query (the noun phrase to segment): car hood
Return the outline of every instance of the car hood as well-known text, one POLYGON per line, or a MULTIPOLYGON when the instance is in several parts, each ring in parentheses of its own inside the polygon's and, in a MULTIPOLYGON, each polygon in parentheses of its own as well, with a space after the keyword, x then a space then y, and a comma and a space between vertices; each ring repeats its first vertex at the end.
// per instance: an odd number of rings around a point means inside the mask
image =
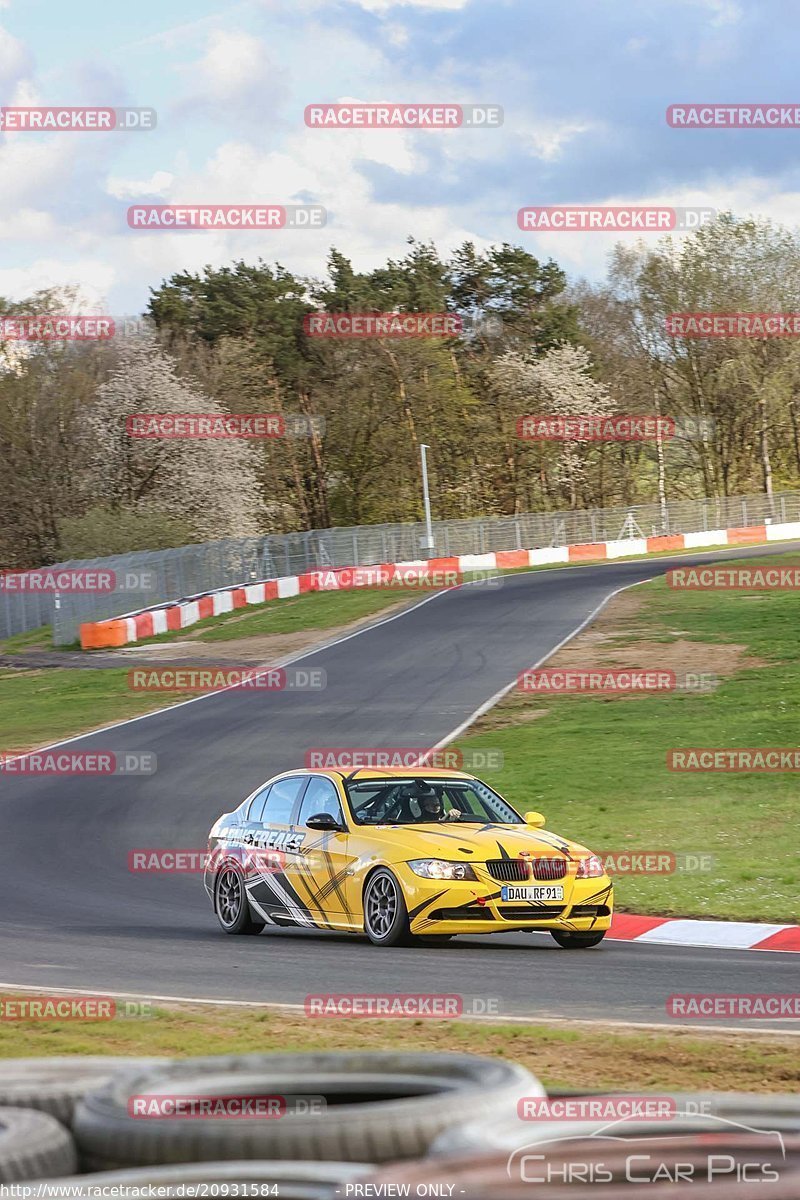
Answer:
POLYGON ((447 823, 441 826, 405 825, 388 829, 384 826, 371 832, 380 834, 381 840, 397 848, 400 843, 413 857, 433 856, 456 861, 483 861, 507 857, 516 858, 524 851, 538 857, 571 857, 589 852, 585 847, 544 829, 536 830, 528 826, 451 824, 447 823))

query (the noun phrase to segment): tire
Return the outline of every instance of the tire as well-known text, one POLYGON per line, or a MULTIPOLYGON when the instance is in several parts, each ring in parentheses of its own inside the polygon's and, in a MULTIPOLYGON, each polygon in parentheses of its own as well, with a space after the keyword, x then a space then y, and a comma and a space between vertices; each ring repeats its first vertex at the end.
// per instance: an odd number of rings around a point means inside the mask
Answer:
MULTIPOLYGON (((672 1100, 676 1108, 661 1119, 621 1118, 614 1132, 625 1138, 635 1138, 695 1136, 723 1131, 743 1132, 750 1129, 794 1136, 800 1135, 800 1097, 793 1095, 765 1095, 741 1093, 675 1093, 662 1091, 656 1095, 659 1101, 672 1100)), ((506 1161, 509 1155, 530 1145, 532 1139, 542 1143, 551 1137, 555 1142, 602 1135, 609 1127, 609 1114, 602 1113, 580 1119, 541 1118, 534 1127, 530 1120, 521 1119, 514 1105, 506 1104, 488 1117, 451 1127, 437 1138, 432 1148, 434 1157, 497 1153, 506 1161)), ((619 1100, 623 1093, 592 1093, 579 1097, 601 1102, 619 1100)), ((549 1099, 558 1099, 558 1092, 548 1092, 549 1099)))
POLYGON ((601 943, 607 931, 587 932, 564 932, 551 930, 551 935, 562 949, 583 949, 593 947, 601 943))
POLYGON ((34 1109, 48 1113, 66 1125, 70 1125, 76 1103, 84 1094, 106 1084, 116 1075, 126 1071, 139 1071, 156 1067, 166 1063, 167 1059, 157 1058, 76 1056, 0 1060, 0 1106, 34 1109))
POLYGON ((217 1195, 224 1195, 223 1187, 238 1184, 249 1185, 247 1190, 240 1189, 239 1195, 271 1194, 264 1189, 277 1186, 277 1195, 283 1200, 334 1200, 345 1194, 345 1185, 363 1178, 373 1170, 372 1165, 294 1161, 255 1162, 240 1161, 163 1166, 99 1173, 48 1181, 55 1197, 66 1195, 65 1188, 70 1188, 71 1197, 80 1198, 82 1185, 87 1188, 86 1196, 97 1197, 97 1188, 116 1188, 144 1189, 137 1194, 146 1195, 150 1188, 159 1189, 159 1195, 168 1198, 186 1195, 190 1185, 199 1196, 198 1185, 222 1185, 217 1195))
POLYGON ((77 1169, 77 1157, 74 1143, 69 1131, 50 1115, 25 1108, 1 1107, 0 1112, 0 1185, 58 1175, 69 1175, 77 1169))
POLYGON ((253 920, 241 870, 235 862, 229 861, 222 866, 215 879, 214 888, 214 908, 220 925, 225 933, 235 935, 257 935, 265 928, 265 922, 253 920), (227 914, 230 919, 226 920, 223 914, 227 914))
POLYGON ((677 1182, 661 1188, 663 1196, 735 1196, 739 1200, 795 1200, 800 1194, 800 1157, 795 1147, 786 1147, 785 1159, 779 1149, 768 1150, 763 1137, 742 1135, 733 1130, 717 1134, 712 1147, 703 1137, 679 1137, 663 1128, 662 1134, 643 1135, 635 1147, 618 1132, 617 1137, 573 1138, 562 1146, 557 1132, 549 1145, 541 1143, 538 1130, 529 1129, 526 1147, 511 1155, 504 1151, 479 1154, 471 1149, 456 1157, 396 1164, 383 1168, 362 1182, 365 1196, 454 1196, 464 1200, 559 1200, 570 1196, 591 1197, 592 1185, 570 1187, 569 1178, 576 1164, 585 1177, 590 1170, 603 1182, 597 1193, 609 1200, 647 1200, 658 1195, 659 1182, 638 1174, 641 1183, 631 1182, 630 1168, 642 1170, 645 1163, 677 1182), (699 1183, 700 1191, 692 1191, 691 1182, 702 1181, 715 1154, 731 1163, 730 1179, 699 1183), (752 1177, 762 1163, 774 1172, 759 1180, 752 1177), (750 1169, 750 1182, 744 1182, 738 1171, 750 1169), (691 1185, 681 1193, 677 1188, 684 1179, 691 1185), (630 1163, 632 1155, 641 1156, 639 1162, 630 1163))
POLYGON ((368 879, 363 892, 364 931, 373 945, 388 947, 410 945, 412 940, 409 928, 408 912, 401 886, 392 873, 385 868, 379 868, 368 879))
POLYGON ((154 1070, 115 1078, 104 1088, 86 1095, 75 1110, 74 1135, 87 1170, 111 1170, 125 1167, 194 1162, 288 1159, 372 1163, 422 1156, 436 1136, 470 1112, 480 1120, 488 1117, 498 1104, 514 1106, 519 1095, 543 1095, 541 1087, 524 1068, 510 1062, 459 1054, 327 1053, 261 1054, 188 1059, 154 1070), (129 1115, 129 1103, 136 1095, 175 1094, 198 1096, 281 1096, 323 1097, 321 1111, 288 1114, 275 1121, 261 1117, 147 1118, 129 1115))

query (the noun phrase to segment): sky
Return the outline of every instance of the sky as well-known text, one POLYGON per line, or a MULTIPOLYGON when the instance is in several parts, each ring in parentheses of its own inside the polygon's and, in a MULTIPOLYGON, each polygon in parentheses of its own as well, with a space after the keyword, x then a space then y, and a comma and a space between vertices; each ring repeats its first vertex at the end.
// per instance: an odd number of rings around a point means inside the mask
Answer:
POLYGON ((157 109, 157 129, 137 132, 0 131, 0 296, 18 302, 43 287, 77 286, 95 309, 117 314, 143 312, 151 290, 174 272, 260 259, 320 277, 332 245, 364 270, 404 253, 408 237, 434 241, 443 254, 470 238, 480 247, 510 241, 545 259, 553 256, 572 278, 601 279, 617 233, 520 231, 516 212, 523 206, 573 204, 697 205, 794 224, 800 211, 800 130, 680 130, 666 124, 667 105, 683 102, 797 102, 798 0, 353 0, 143 0, 121 4, 110 0, 0 0, 0 92, 3 106, 131 105, 157 109), (505 120, 499 128, 427 130, 311 129, 303 123, 306 105, 349 101, 502 105, 505 120), (321 204, 329 215, 324 229, 164 231, 128 228, 126 210, 133 204, 321 204))

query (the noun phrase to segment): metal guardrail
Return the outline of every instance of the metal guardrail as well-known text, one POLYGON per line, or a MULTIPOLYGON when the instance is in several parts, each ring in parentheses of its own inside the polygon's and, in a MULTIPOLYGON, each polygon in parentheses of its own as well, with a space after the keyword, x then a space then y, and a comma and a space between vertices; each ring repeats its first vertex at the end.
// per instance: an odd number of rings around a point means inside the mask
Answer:
MULTIPOLYGON (((118 589, 114 592, 54 596, 0 592, 0 639, 52 623, 57 646, 77 641, 80 625, 251 580, 296 574, 313 569, 425 558, 422 547, 426 527, 420 522, 333 528, 242 539, 229 539, 166 550, 134 553, 93 560, 72 561, 57 565, 63 568, 100 568, 116 572, 118 589)), ((769 522, 800 521, 800 492, 786 492, 771 497, 760 495, 669 502, 663 510, 657 503, 604 509, 519 514, 515 516, 474 518, 434 522, 435 554, 445 556, 609 540, 622 537, 694 532, 769 522)))

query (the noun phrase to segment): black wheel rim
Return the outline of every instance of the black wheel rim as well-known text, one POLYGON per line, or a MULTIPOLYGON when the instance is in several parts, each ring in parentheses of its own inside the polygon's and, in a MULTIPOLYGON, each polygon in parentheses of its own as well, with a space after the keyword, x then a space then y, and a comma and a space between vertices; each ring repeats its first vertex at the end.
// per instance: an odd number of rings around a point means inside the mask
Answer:
POLYGON ((234 925, 242 910, 243 896, 241 880, 237 872, 230 868, 221 874, 218 887, 218 911, 221 921, 227 926, 234 925))
POLYGON ((381 940, 388 936, 395 922, 399 907, 399 898, 394 881, 388 875, 380 875, 369 884, 365 905, 365 919, 368 933, 377 939, 381 940))

